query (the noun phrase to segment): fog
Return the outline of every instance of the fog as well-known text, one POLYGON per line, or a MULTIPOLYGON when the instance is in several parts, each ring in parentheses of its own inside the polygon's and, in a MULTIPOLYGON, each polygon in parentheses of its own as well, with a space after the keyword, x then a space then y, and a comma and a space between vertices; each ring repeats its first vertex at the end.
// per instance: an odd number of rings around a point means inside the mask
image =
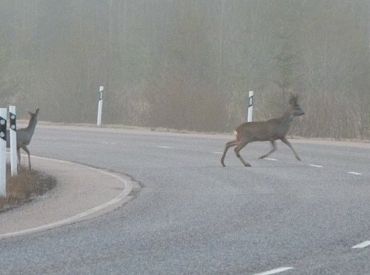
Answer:
POLYGON ((25 117, 26 111, 40 107, 40 119, 46 121, 95 123, 99 85, 104 85, 103 123, 209 131, 230 131, 245 119, 246 99, 249 90, 255 90, 255 120, 264 120, 280 115, 284 110, 290 93, 298 93, 306 115, 294 123, 293 134, 307 137, 370 138, 370 2, 366 0, 340 1, 332 0, 97 0, 0 0, 0 102, 3 107, 14 103, 20 115, 25 117))

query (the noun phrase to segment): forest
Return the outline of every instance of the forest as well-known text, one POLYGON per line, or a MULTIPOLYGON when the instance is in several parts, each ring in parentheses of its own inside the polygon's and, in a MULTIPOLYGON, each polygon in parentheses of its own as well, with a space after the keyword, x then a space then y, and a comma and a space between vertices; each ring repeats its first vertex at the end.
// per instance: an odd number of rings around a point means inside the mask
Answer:
POLYGON ((99 85, 104 85, 103 123, 152 127, 158 127, 207 132, 230 132, 245 119, 248 90, 255 91, 255 120, 262 120, 279 116, 284 112, 290 93, 298 94, 305 116, 295 121, 292 134, 305 137, 370 139, 370 2, 366 0, 339 1, 335 0, 43 0, 1 0, 0 5, 0 104, 3 108, 14 103, 20 116, 26 116, 26 111, 40 107, 40 119, 46 121, 72 123, 95 123, 99 85))

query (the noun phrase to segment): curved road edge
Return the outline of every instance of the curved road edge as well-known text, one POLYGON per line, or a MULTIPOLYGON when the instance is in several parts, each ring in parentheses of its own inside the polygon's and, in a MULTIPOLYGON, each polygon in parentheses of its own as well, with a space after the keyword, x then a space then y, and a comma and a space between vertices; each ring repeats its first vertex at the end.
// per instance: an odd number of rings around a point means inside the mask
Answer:
POLYGON ((126 176, 100 169, 68 161, 54 159, 36 156, 32 156, 33 165, 36 169, 51 175, 57 179, 57 186, 42 196, 20 207, 1 214, 0 225, 0 240, 2 239, 36 233, 93 218, 114 210, 120 207, 129 201, 133 197, 129 195, 135 187, 133 180, 126 176))

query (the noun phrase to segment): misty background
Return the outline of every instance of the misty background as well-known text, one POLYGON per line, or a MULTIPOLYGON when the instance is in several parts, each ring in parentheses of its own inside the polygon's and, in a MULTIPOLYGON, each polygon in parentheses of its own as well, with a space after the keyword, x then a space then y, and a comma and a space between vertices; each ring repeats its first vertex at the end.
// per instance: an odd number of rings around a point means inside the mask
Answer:
POLYGON ((295 122, 293 134, 309 137, 370 138, 370 1, 364 0, 187 0, 0 0, 0 103, 2 107, 12 104, 16 105, 18 113, 25 117, 26 111, 40 107, 40 119, 45 121, 95 123, 99 85, 104 85, 103 123, 209 131, 231 131, 245 119, 246 99, 249 90, 255 90, 255 120, 262 120, 281 115, 285 108, 290 92, 299 93, 306 115, 295 122))

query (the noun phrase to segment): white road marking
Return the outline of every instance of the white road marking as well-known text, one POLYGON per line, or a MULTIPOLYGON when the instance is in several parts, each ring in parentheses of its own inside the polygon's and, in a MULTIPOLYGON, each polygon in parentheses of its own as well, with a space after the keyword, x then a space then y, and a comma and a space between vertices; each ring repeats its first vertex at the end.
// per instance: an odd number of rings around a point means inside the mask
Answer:
POLYGON ((352 247, 354 249, 362 249, 367 247, 370 246, 370 241, 367 241, 363 242, 352 247))
POLYGON ((166 149, 172 149, 172 147, 163 145, 158 145, 157 148, 166 149))
POLYGON ((212 152, 215 154, 223 154, 223 152, 215 151, 217 152, 212 152))
POLYGON ((100 143, 107 145, 116 145, 116 143, 115 142, 111 142, 103 141, 100 143))
POLYGON ((10 237, 14 237, 43 231, 48 230, 65 225, 70 224, 84 220, 98 215, 111 210, 118 208, 131 199, 129 195, 133 189, 133 184, 128 180, 117 174, 112 173, 102 169, 95 168, 72 162, 68 161, 54 159, 43 157, 35 156, 31 157, 35 158, 52 161, 61 163, 72 164, 76 166, 80 166, 90 170, 98 172, 112 177, 118 180, 123 183, 124 187, 123 191, 114 198, 109 201, 67 218, 54 222, 36 227, 26 229, 7 233, 0 234, 0 240, 10 237))
POLYGON ((279 161, 277 159, 273 158, 265 158, 265 160, 274 161, 279 161))
POLYGON ((353 175, 360 176, 362 175, 362 173, 351 171, 349 172, 346 173, 353 175))
POLYGON ((323 168, 323 166, 321 165, 313 164, 309 164, 309 166, 317 168, 323 168))
POLYGON ((257 275, 268 275, 275 274, 283 272, 294 269, 293 267, 282 267, 268 271, 260 273, 254 274, 257 275))

